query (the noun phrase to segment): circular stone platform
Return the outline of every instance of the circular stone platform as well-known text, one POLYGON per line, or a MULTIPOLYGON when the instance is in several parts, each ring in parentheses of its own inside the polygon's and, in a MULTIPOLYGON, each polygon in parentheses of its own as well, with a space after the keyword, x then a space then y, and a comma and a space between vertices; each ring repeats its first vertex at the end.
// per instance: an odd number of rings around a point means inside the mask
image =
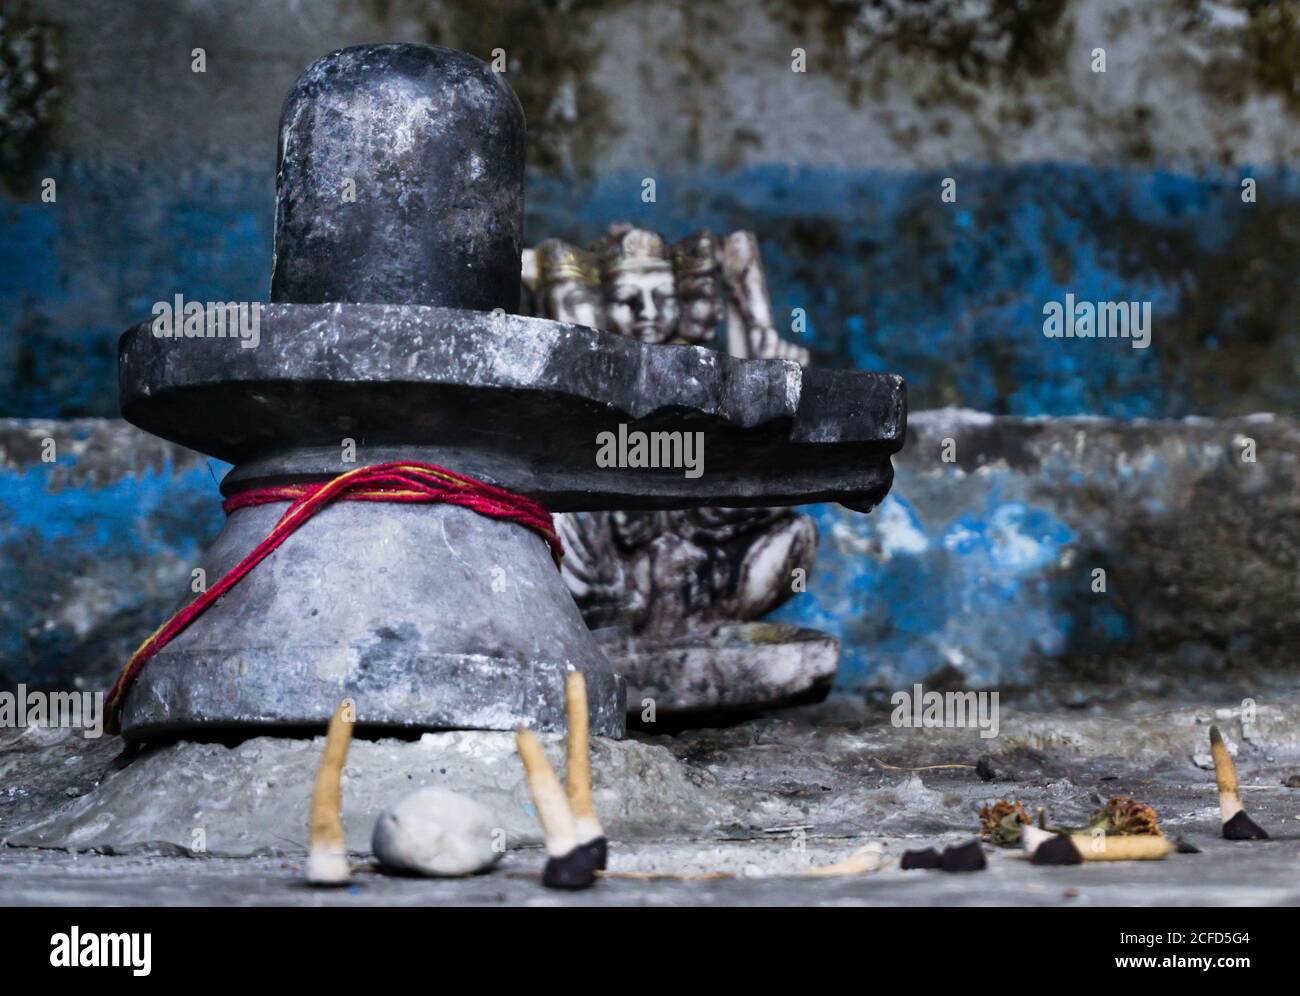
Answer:
POLYGON ((614 631, 597 631, 596 637, 611 665, 626 680, 628 715, 640 714, 652 700, 656 714, 671 716, 720 712, 752 712, 822 701, 830 692, 839 662, 839 640, 825 633, 783 624, 753 622, 722 624, 707 635, 669 643, 635 641, 614 631))

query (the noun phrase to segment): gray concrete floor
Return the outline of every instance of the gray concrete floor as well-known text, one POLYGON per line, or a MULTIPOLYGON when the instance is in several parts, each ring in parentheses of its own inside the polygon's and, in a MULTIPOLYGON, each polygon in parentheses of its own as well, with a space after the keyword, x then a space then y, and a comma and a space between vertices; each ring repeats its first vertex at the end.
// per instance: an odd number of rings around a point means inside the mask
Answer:
MULTIPOLYGON (((573 894, 544 890, 537 881, 544 855, 536 846, 512 850, 492 873, 457 881, 393 878, 376 873, 361 853, 351 888, 317 891, 302 884, 300 853, 264 854, 239 858, 150 853, 147 845, 125 854, 80 853, 25 847, 0 847, 0 903, 14 905, 204 904, 239 905, 1120 905, 1300 905, 1300 791, 1284 783, 1300 771, 1300 698, 1273 698, 1248 730, 1230 708, 1138 700, 1065 710, 1004 703, 1000 737, 985 741, 969 730, 900 730, 889 724, 888 713, 845 698, 725 727, 641 738, 664 748, 726 806, 727 819, 698 831, 628 837, 611 844, 611 871, 691 874, 722 872, 730 877, 697 880, 606 878, 589 891, 573 894), (1013 851, 988 849, 988 870, 964 874, 899 870, 895 860, 906 849, 966 841, 976 835, 980 802, 1006 796, 1044 807, 1058 823, 1081 823, 1091 808, 1108 795, 1132 795, 1156 808, 1167 835, 1184 837, 1203 850, 1156 862, 1096 863, 1064 868, 1035 868, 1013 851), (1218 722, 1235 749, 1247 810, 1275 839, 1263 842, 1227 842, 1221 838, 1214 780, 1204 755, 1209 721, 1218 722), (851 878, 815 879, 800 875, 809 866, 835 861, 872 840, 884 846, 883 869, 851 878), (985 783, 968 766, 905 772, 898 768, 940 764, 970 765, 987 756, 998 774, 985 783)), ((67 804, 72 793, 56 774, 70 767, 56 744, 27 757, 25 768, 0 758, 0 801, 22 806, 25 818, 67 804)), ((15 827, 0 804, 0 834, 15 827)), ((105 744, 95 749, 107 760, 114 750, 105 744)))
MULTIPOLYGON (((703 855, 716 856, 718 866, 737 869, 733 878, 700 881, 605 879, 586 892, 565 893, 542 889, 538 881, 543 856, 539 850, 513 851, 493 872, 465 879, 435 880, 389 877, 360 865, 351 887, 319 891, 302 884, 300 859, 75 855, 57 851, 10 848, 0 850, 0 902, 6 905, 270 905, 277 906, 552 905, 647 906, 715 905, 1020 906, 1091 905, 1113 906, 1300 905, 1300 835, 1264 843, 1231 843, 1211 838, 1209 826, 1196 840, 1203 854, 1174 855, 1162 862, 1099 863, 1067 868, 1035 868, 1013 851, 990 851, 987 871, 961 874, 899 870, 891 865, 867 875, 825 879, 759 873, 771 853, 771 843, 707 840, 614 845, 613 870, 643 865, 670 866, 681 856, 695 865, 703 855)), ((807 847, 813 856, 833 859, 846 851, 812 838, 807 847)), ((890 840, 887 853, 896 854, 923 841, 890 840)), ((1260 808, 1259 821, 1276 826, 1272 806, 1260 808)))

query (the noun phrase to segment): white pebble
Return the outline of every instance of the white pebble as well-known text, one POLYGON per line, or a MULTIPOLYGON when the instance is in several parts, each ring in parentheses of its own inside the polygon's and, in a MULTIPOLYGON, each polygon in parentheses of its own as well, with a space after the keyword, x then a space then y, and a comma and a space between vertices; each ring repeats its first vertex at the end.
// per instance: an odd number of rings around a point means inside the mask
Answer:
POLYGON ((387 870, 435 876, 455 876, 469 874, 489 868, 500 859, 504 850, 501 825, 487 808, 472 799, 441 788, 427 787, 410 793, 382 813, 376 822, 372 838, 372 851, 387 870))

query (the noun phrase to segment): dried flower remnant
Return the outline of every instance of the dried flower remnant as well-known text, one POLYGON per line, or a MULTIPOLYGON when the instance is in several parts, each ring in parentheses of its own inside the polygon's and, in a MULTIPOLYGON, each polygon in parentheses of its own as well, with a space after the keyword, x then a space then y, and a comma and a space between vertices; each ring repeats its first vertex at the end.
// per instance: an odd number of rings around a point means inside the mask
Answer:
POLYGON ((1092 831, 1099 827, 1107 834, 1118 835, 1157 835, 1161 833, 1156 812, 1153 808, 1130 797, 1115 796, 1108 799, 1104 807, 1092 814, 1087 829, 1092 831))
POLYGON ((1021 802, 999 799, 992 803, 986 803, 979 811, 981 826, 980 836, 999 847, 1014 847, 1020 842, 1022 826, 1031 825, 1031 817, 1021 802))
POLYGON ((580 845, 574 817, 564 790, 547 759, 535 734, 531 730, 519 729, 516 736, 518 752, 525 771, 528 786, 539 821, 542 825, 548 856, 542 879, 544 887, 560 889, 584 889, 590 887, 596 879, 595 852, 580 845))

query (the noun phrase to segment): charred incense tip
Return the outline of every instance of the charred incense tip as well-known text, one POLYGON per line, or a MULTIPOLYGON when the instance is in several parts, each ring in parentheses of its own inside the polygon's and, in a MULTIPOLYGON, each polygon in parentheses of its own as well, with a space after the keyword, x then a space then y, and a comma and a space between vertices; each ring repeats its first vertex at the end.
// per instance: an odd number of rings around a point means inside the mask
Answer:
POLYGON ((575 824, 564 790, 544 753, 536 735, 526 729, 519 729, 516 736, 518 752, 525 771, 528 787, 542 827, 548 852, 554 860, 567 858, 578 846, 575 824))
POLYGON ((952 845, 945 848, 941 856, 941 869, 948 872, 963 872, 983 870, 987 867, 987 861, 980 840, 976 839, 961 845, 952 845))
POLYGON ((1256 824, 1242 809, 1223 824, 1222 833, 1224 838, 1230 840, 1263 840, 1270 839, 1268 833, 1256 824))
POLYGON ((977 838, 964 844, 947 846, 941 853, 932 847, 921 850, 908 850, 902 856, 899 867, 903 870, 927 870, 938 869, 948 872, 964 872, 982 870, 988 866, 980 840, 977 838))
POLYGON ((1044 866, 1075 865, 1083 863, 1084 858, 1071 838, 1065 835, 1048 833, 1046 839, 1037 844, 1030 854, 1030 859, 1033 864, 1044 866))
POLYGON ((542 883, 546 888, 575 890, 584 889, 593 885, 597 877, 597 868, 595 862, 595 854, 591 848, 579 845, 567 854, 548 858, 542 874, 542 883))
POLYGON ((1058 835, 1045 830, 1038 826, 1026 826, 1021 829, 1021 846, 1028 857, 1033 858, 1038 848, 1058 835))
POLYGON ((1209 732, 1211 749, 1219 795, 1222 822, 1226 825, 1236 817, 1243 810, 1236 771, 1230 754, 1217 726, 1212 725, 1209 732))
POLYGON ((330 721, 314 787, 311 816, 309 826, 309 856, 306 873, 308 882, 314 885, 343 885, 349 881, 350 873, 347 861, 341 817, 341 776, 353 730, 355 707, 351 699, 345 699, 340 703, 330 721))
POLYGON ((905 851, 900 860, 900 870, 925 870, 941 868, 942 857, 934 847, 905 851))
MULTIPOLYGON (((608 856, 608 842, 606 836, 601 835, 588 839, 578 847, 588 852, 595 869, 599 871, 607 870, 608 856)), ((580 825, 578 829, 580 837, 582 833, 580 825)))

